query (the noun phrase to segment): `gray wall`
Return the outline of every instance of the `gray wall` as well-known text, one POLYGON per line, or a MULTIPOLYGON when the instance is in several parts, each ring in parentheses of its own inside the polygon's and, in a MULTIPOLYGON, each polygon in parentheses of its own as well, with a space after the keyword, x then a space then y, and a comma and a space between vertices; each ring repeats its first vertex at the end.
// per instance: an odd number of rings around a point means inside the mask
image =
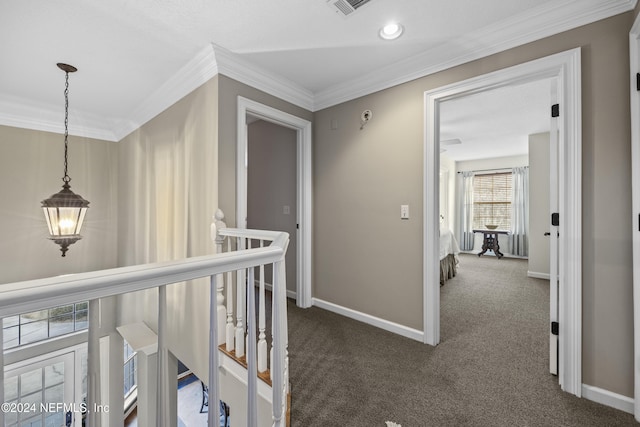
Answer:
MULTIPOLYGON (((289 291, 296 292, 296 229, 297 219, 296 215, 297 199, 296 195, 297 185, 297 131, 262 120, 258 120, 248 125, 248 151, 247 228, 254 229, 285 231, 291 236, 286 256, 286 284, 289 291), (289 214, 284 214, 284 206, 289 206, 289 214)), ((270 264, 265 272, 265 282, 272 283, 272 270, 270 264)))
POLYGON ((583 182, 583 382, 627 396, 633 396, 633 327, 631 237, 628 229, 631 206, 630 127, 628 80, 629 66, 628 35, 634 13, 629 12, 475 61, 354 100, 315 113, 314 152, 314 240, 314 296, 349 308, 422 330, 422 219, 423 91, 578 47, 582 47, 583 182), (411 204, 412 220, 400 221, 398 213, 400 204, 411 204), (375 117, 360 131, 359 116, 364 109, 371 109, 375 117), (338 120, 339 129, 331 130, 331 119, 338 120))
POLYGON ((0 283, 5 283, 116 267, 116 238, 118 198, 116 190, 117 176, 117 143, 73 136, 69 136, 69 160, 68 173, 71 178, 71 190, 89 200, 90 204, 82 232, 83 238, 69 247, 66 257, 62 258, 59 246, 48 239, 48 231, 40 202, 62 189, 62 177, 64 173, 64 136, 60 134, 0 126, 0 194, 2 198, 0 211, 0 283))
POLYGON ((530 186, 529 209, 529 244, 528 273, 549 275, 549 253, 550 237, 544 236, 544 232, 549 232, 550 227, 549 192, 549 133, 529 135, 529 172, 530 186))

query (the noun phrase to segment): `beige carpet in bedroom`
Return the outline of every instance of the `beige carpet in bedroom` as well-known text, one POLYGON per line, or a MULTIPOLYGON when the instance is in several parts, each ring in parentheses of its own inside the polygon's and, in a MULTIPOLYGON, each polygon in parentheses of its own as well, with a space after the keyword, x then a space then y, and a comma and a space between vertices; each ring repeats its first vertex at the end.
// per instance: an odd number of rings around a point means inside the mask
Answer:
POLYGON ((292 390, 292 427, 332 426, 367 427, 384 426, 386 420, 393 420, 404 427, 431 426, 609 426, 636 425, 631 415, 561 392, 554 377, 548 373, 548 281, 526 277, 527 260, 461 255, 458 275, 442 286, 441 325, 442 344, 434 348, 317 308, 302 310, 289 303, 290 378, 292 390))

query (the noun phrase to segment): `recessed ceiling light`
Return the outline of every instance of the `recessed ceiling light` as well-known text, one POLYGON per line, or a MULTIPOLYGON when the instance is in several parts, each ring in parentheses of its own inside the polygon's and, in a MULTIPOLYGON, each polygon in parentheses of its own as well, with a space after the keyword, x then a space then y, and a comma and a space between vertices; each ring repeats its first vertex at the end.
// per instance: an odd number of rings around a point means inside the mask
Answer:
POLYGON ((402 35, 404 29, 402 25, 395 23, 385 25, 379 32, 380 37, 386 40, 391 40, 396 39, 402 35))

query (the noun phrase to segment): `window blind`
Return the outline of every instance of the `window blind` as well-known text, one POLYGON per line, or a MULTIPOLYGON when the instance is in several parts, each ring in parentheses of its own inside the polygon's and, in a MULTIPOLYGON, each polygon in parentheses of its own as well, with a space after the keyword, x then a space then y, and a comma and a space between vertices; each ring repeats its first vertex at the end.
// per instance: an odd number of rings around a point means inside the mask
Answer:
POLYGON ((474 175, 473 188, 473 228, 485 228, 486 225, 498 225, 497 229, 506 230, 510 229, 511 221, 511 203, 512 181, 512 172, 505 173, 481 174, 474 175))

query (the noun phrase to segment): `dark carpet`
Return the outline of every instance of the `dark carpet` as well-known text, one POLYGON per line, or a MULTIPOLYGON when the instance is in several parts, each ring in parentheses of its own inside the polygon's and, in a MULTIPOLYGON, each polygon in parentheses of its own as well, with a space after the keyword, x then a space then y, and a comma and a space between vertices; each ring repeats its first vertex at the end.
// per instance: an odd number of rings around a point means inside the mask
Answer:
POLYGON ((548 281, 526 277, 527 264, 525 260, 462 255, 458 275, 441 287, 441 344, 435 348, 318 308, 300 309, 289 303, 289 346, 292 405, 292 427, 339 426, 386 427, 385 421, 395 421, 404 427, 423 426, 615 426, 636 425, 632 415, 562 392, 555 377, 548 373, 548 281))

